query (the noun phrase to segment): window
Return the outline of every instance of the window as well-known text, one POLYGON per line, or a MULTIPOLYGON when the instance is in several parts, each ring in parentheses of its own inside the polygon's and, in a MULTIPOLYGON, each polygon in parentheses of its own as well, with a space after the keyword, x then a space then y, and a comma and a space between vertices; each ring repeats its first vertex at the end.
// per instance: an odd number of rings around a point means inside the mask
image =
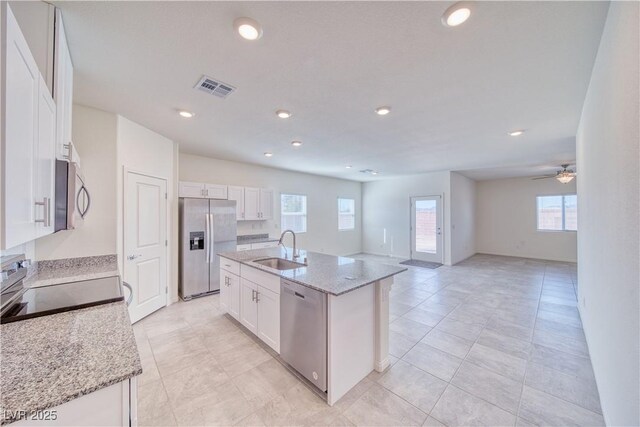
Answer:
POLYGON ((307 197, 304 195, 281 194, 281 225, 283 231, 289 229, 297 233, 303 233, 307 231, 307 197))
POLYGON ((351 230, 355 229, 355 199, 348 199, 338 198, 338 230, 351 230))
POLYGON ((577 231, 577 195, 570 195, 537 196, 537 229, 540 231, 577 231))

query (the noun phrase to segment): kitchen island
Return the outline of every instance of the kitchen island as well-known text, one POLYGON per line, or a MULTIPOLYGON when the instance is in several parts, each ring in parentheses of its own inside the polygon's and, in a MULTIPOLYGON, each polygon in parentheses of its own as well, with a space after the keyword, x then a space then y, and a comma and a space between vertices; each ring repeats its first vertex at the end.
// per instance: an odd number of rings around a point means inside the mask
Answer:
MULTIPOLYGON (((326 368, 326 383, 318 382, 316 372, 299 372, 322 391, 326 391, 327 402, 331 406, 372 371, 383 372, 389 365, 388 351, 389 323, 389 297, 394 275, 403 272, 406 268, 301 250, 295 259, 291 248, 278 247, 238 252, 221 253, 221 306, 280 355, 281 341, 285 344, 292 334, 299 334, 303 319, 297 325, 297 312, 301 317, 308 308, 301 305, 298 310, 290 307, 294 300, 287 298, 288 288, 300 286, 319 293, 326 302, 323 327, 326 332, 326 368), (255 315, 253 306, 257 306, 255 315)), ((281 350, 291 352, 290 343, 281 350)), ((309 349, 298 348, 302 355, 309 349)), ((302 291, 297 294, 301 299, 305 298, 302 291)), ((314 334, 310 334, 309 340, 315 339, 314 334)))

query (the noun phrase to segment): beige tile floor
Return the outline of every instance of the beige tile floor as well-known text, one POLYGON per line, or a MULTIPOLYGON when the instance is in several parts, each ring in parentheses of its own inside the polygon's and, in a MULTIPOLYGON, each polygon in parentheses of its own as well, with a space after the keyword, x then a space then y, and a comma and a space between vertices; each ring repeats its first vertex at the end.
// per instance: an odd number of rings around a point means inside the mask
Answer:
MULTIPOLYGON (((372 373, 334 406, 329 407, 232 321, 220 312, 218 295, 174 304, 155 313, 134 325, 144 370, 139 379, 139 424, 144 425, 350 425, 375 426, 426 425, 431 426, 492 425, 604 425, 600 405, 585 339, 576 305, 576 265, 572 264, 483 255, 476 255, 463 263, 434 270, 414 268, 397 276, 391 294, 390 350, 392 365, 385 373, 372 373)), ((394 264, 399 260, 359 254, 357 258, 394 264)))

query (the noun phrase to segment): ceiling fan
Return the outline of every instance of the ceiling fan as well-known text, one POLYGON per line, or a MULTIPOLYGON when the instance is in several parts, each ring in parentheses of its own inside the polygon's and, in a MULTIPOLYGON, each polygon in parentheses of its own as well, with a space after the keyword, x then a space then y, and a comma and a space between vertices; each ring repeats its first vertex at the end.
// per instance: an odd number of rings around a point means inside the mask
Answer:
POLYGON ((561 166, 563 169, 559 171, 555 174, 546 175, 532 178, 534 180, 544 179, 551 178, 556 178, 560 183, 566 184, 570 182, 575 178, 577 174, 571 169, 567 169, 571 164, 562 164, 561 166))

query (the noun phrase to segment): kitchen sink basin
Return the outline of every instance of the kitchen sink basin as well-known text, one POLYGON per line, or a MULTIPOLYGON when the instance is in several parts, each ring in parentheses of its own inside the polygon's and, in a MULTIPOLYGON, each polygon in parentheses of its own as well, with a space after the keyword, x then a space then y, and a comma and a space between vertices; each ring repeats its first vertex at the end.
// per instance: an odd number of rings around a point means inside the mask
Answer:
POLYGON ((270 258, 259 259, 252 262, 281 271, 294 269, 307 266, 305 264, 296 262, 281 258, 274 257, 270 258))

